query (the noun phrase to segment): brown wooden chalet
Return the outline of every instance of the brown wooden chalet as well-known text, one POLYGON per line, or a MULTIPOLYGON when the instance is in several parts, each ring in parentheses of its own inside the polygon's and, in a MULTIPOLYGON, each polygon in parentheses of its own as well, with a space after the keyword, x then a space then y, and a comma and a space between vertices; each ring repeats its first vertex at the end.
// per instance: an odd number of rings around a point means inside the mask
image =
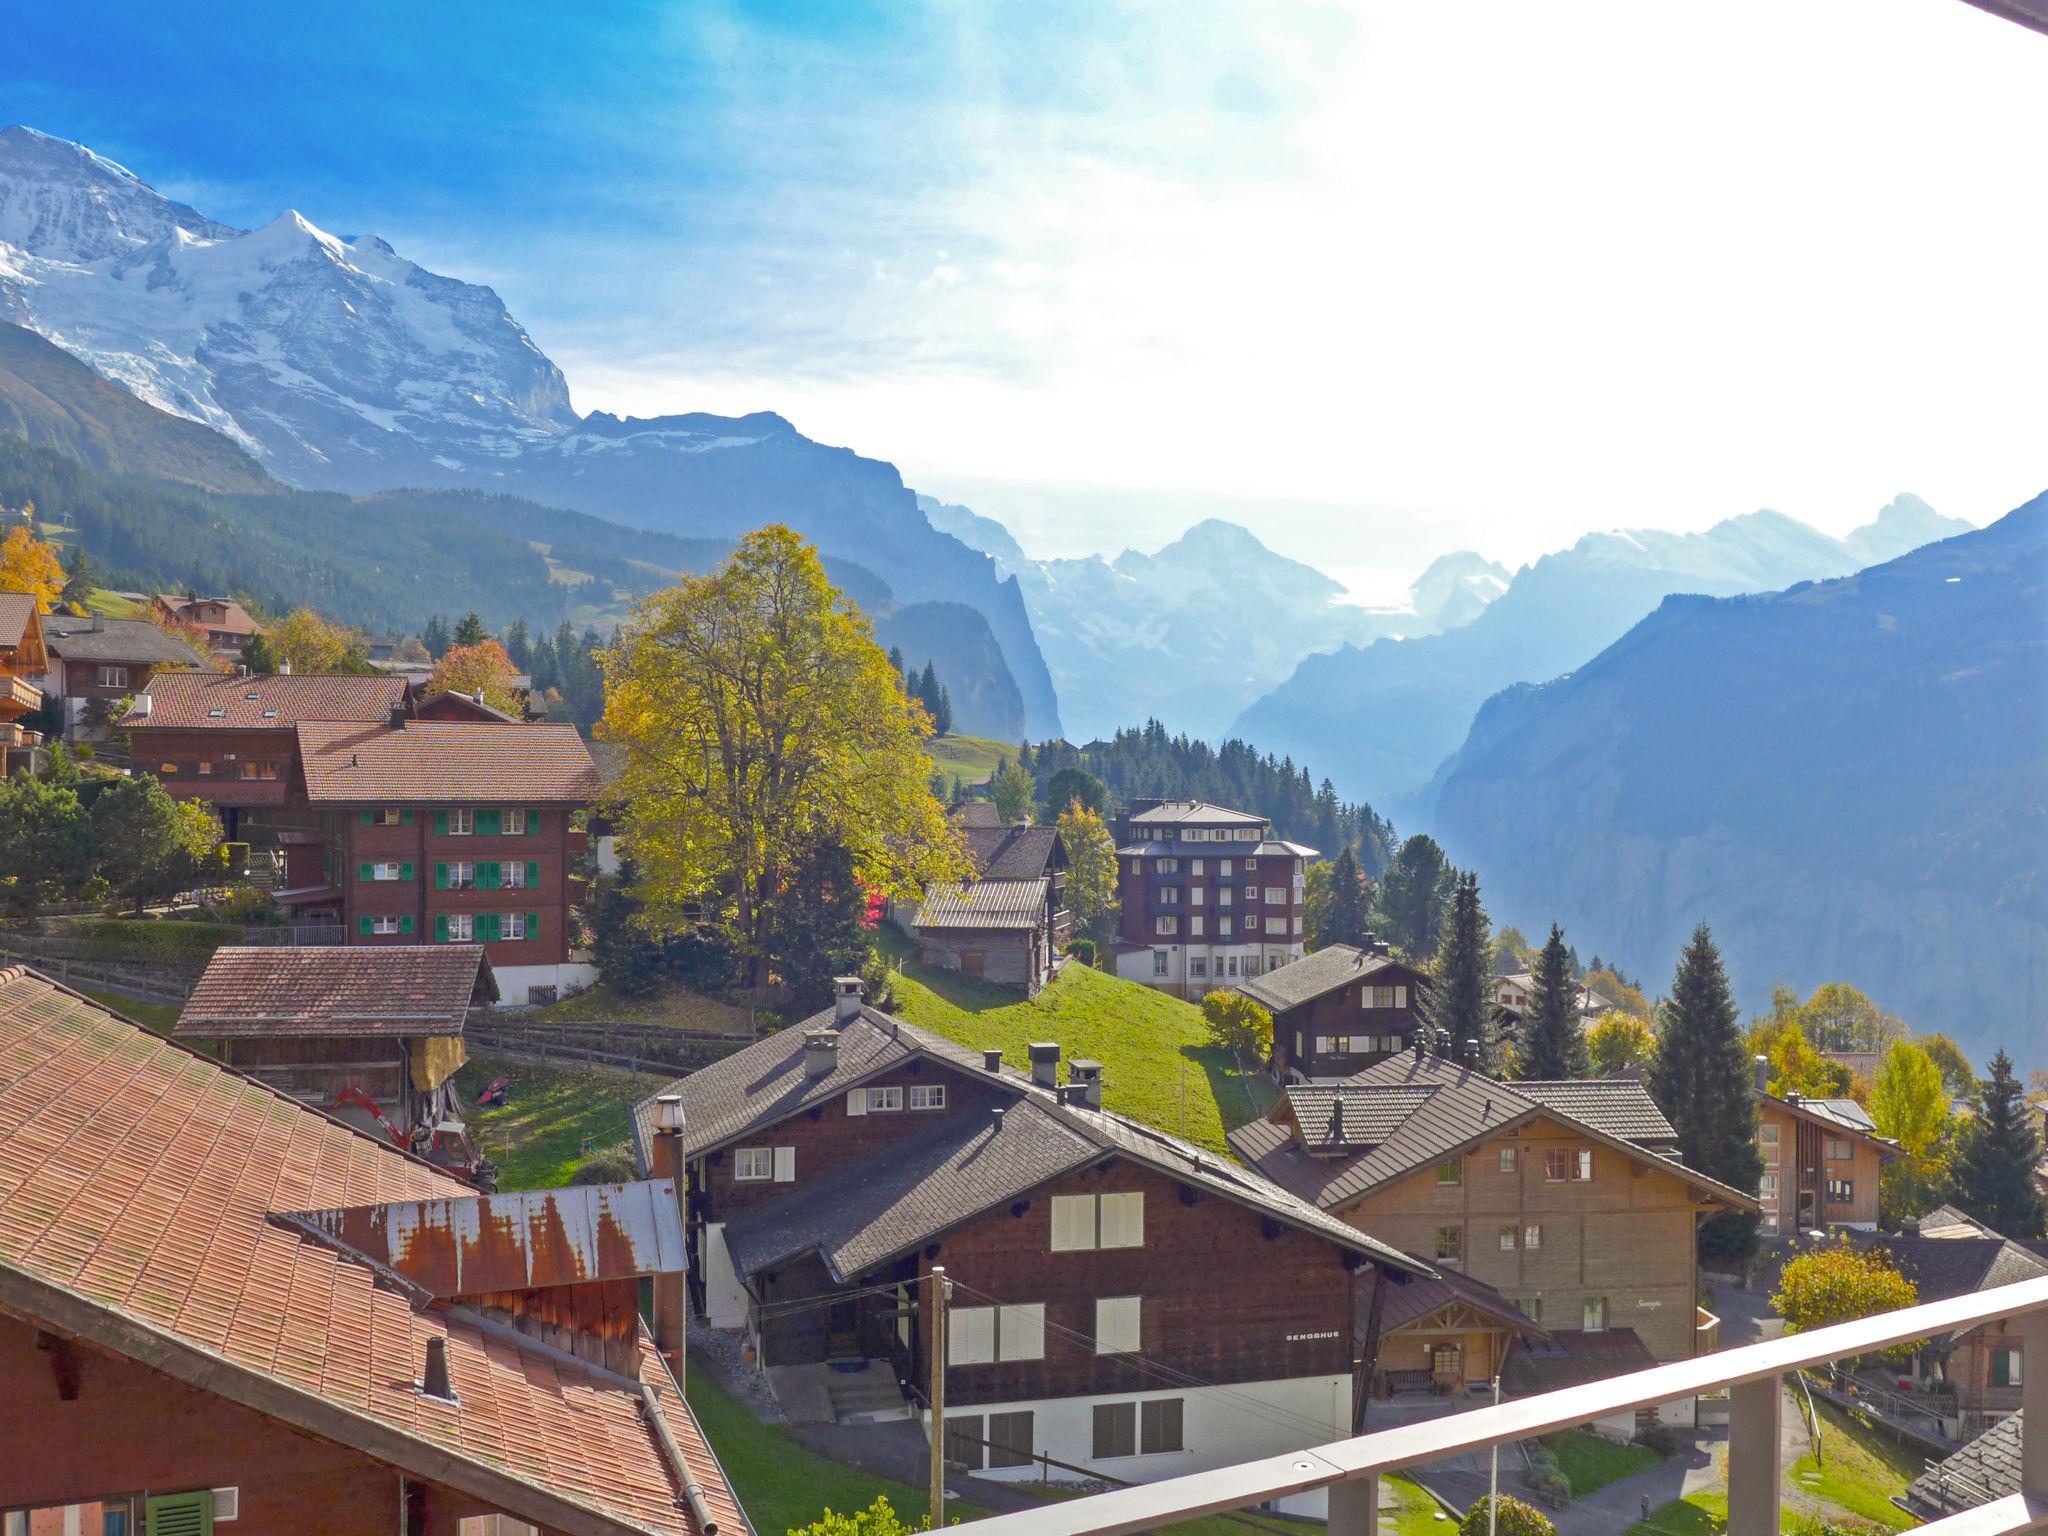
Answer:
POLYGON ((460 1170, 476 1163, 451 1078, 466 1058, 464 1031, 469 1008, 497 1001, 497 985, 481 945, 356 948, 225 947, 215 952, 181 1014, 173 1035, 206 1043, 214 1055, 290 1096, 460 1170))
POLYGON ((673 1180, 482 1196, 448 1173, 18 967, 0 975, 0 1407, 0 1513, 7 1531, 200 1536, 214 1529, 348 1536, 495 1536, 532 1529, 558 1536, 744 1536, 746 1519, 682 1394, 680 1335, 652 1336, 637 1313, 640 1285, 674 1298, 686 1257, 673 1180))
POLYGON ((1785 1238, 1832 1227, 1876 1231, 1882 1166, 1904 1155, 1896 1143, 1879 1136, 1867 1110, 1853 1099, 1768 1094, 1768 1059, 1758 1056, 1755 1062, 1760 1151, 1763 1167, 1758 1194, 1763 1213, 1761 1229, 1766 1236, 1785 1238))
POLYGON ((1421 1010, 1430 980, 1425 972, 1391 956, 1383 943, 1364 948, 1335 943, 1261 975, 1233 983, 1236 990, 1265 1006, 1274 1018, 1274 1042, 1269 1068, 1280 1082, 1340 1079, 1409 1048, 1421 1026, 1421 1010))
POLYGON ((929 890, 909 924, 925 964, 1021 988, 1032 996, 1051 977, 1054 961, 1071 937, 1071 919, 1066 904, 1067 855, 1057 828, 962 822, 961 832, 974 866, 974 877, 966 882, 937 884, 929 890))
MULTIPOLYGON (((1480 1280, 1552 1337, 1551 1351, 1574 1352, 1564 1333, 1631 1329, 1659 1362, 1689 1357, 1702 1348, 1704 1318, 1696 1311, 1696 1224, 1714 1210, 1756 1211, 1755 1200, 1681 1164, 1673 1130, 1639 1082, 1627 1079, 1503 1082, 1419 1045, 1336 1084, 1291 1084, 1266 1117, 1231 1132, 1231 1144, 1253 1167, 1303 1198, 1448 1272, 1480 1280)), ((1466 1342, 1484 1364, 1500 1364, 1504 1331, 1466 1342)))
POLYGON ((1375 1352, 1374 1306, 1433 1271, 1244 1168, 1102 1108, 1103 1079, 1096 1064, 1074 1060, 1059 1084, 1057 1044, 1032 1045, 1029 1076, 862 1004, 858 978, 842 978, 839 1006, 680 1081, 635 1112, 638 1152, 652 1175, 686 1177, 693 1304, 712 1326, 742 1329, 781 1390, 796 1400, 812 1390, 836 1412, 905 1413, 928 1377, 927 1276, 941 1264, 955 1290, 948 1323, 946 1428, 963 1460, 992 1476, 1024 1475, 1039 1455, 1136 1481, 1349 1429, 1355 1367, 1375 1352))
POLYGON ((41 685, 48 663, 40 605, 32 593, 0 592, 0 778, 9 773, 12 754, 18 749, 30 749, 40 744, 41 734, 25 721, 42 710, 44 697, 41 685))

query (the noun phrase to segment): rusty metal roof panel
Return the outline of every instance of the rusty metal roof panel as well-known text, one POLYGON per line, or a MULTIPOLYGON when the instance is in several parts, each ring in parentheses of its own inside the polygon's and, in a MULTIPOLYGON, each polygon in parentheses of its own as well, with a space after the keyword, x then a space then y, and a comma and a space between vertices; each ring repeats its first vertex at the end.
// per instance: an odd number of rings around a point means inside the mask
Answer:
POLYGON ((572 1285, 685 1270, 688 1260, 673 1178, 632 1183, 581 1186, 372 1205, 296 1213, 287 1219, 411 1280, 437 1297, 469 1296, 572 1285))

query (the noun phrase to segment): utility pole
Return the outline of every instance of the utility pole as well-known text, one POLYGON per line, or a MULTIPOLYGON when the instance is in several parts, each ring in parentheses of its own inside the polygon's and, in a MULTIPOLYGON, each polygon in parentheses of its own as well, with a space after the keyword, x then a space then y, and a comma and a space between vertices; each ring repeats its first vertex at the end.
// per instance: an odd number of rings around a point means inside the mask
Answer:
POLYGON ((947 1330, 946 1308, 950 1289, 943 1266, 934 1265, 930 1271, 929 1388, 931 1423, 930 1436, 930 1528, 936 1532, 944 1527, 945 1473, 944 1411, 946 1378, 947 1330))

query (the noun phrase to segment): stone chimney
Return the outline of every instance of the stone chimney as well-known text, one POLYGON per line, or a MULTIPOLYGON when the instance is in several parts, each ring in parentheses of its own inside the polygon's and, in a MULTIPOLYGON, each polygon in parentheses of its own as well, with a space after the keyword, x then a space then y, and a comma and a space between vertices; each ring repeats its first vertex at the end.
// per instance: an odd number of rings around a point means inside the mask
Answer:
POLYGON ((1769 1062, 1767 1056, 1759 1054, 1754 1057, 1754 1090, 1759 1096, 1766 1095, 1769 1076, 1769 1062))
POLYGON ((993 1074, 1000 1073, 1003 1052, 999 1049, 985 1049, 982 1053, 984 1071, 993 1074))
POLYGON ((804 1035, 803 1070, 806 1078, 813 1079, 822 1077, 834 1071, 838 1063, 839 1032, 828 1027, 806 1030, 804 1035))
POLYGON ((1057 1042, 1034 1042, 1027 1046, 1032 1080, 1036 1085, 1051 1088, 1057 1086, 1058 1066, 1062 1049, 1057 1042))
POLYGON ((834 978, 835 998, 835 1019, 841 1026, 859 1016, 862 1010, 864 997, 864 984, 860 976, 840 976, 834 978))
POLYGON ((1101 1109, 1103 1095, 1102 1064, 1094 1060, 1077 1058, 1069 1061, 1069 1082, 1071 1086, 1078 1086, 1081 1091, 1081 1102, 1091 1109, 1101 1109))

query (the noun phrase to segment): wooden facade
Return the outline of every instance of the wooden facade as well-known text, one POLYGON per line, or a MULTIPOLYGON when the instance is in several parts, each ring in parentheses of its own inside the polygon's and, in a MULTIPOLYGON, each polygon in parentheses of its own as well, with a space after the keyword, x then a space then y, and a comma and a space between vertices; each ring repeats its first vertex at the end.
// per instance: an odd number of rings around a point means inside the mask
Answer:
POLYGON ((1763 1211, 1762 1231, 1769 1237, 1794 1237, 1800 1232, 1843 1226, 1874 1230, 1878 1222, 1881 1167, 1898 1154, 1896 1149, 1852 1127, 1841 1125, 1797 1100, 1763 1094, 1759 1096, 1759 1144, 1765 1166, 1758 1195, 1763 1211))
POLYGON ((1345 1077, 1410 1048, 1421 1019, 1421 1004, 1429 982, 1425 974, 1402 963, 1380 960, 1371 975, 1274 1015, 1273 1075, 1280 1081, 1345 1077))

